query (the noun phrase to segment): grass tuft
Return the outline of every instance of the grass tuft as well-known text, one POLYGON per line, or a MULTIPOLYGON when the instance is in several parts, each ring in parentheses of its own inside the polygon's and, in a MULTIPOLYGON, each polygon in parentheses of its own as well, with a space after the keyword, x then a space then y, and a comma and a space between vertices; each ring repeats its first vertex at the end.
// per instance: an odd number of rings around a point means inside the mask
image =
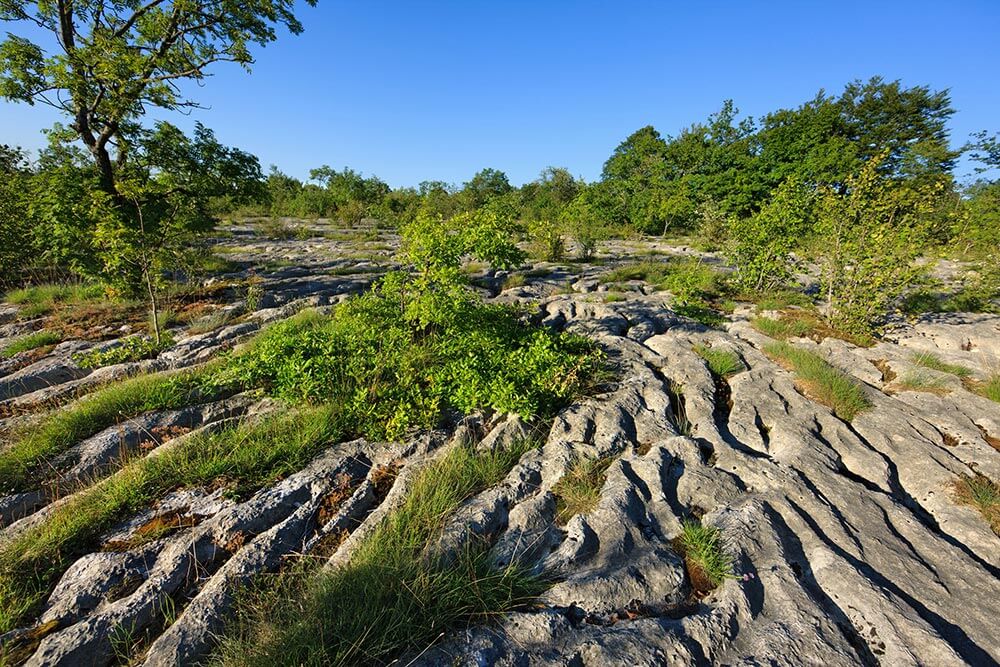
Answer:
POLYGON ((597 505, 600 497, 600 492, 606 480, 606 471, 613 461, 614 457, 597 458, 580 456, 573 461, 564 475, 551 490, 556 498, 556 522, 565 525, 574 515, 590 513, 597 505))
POLYGON ((460 445, 418 473, 402 506, 391 514, 360 545, 347 563, 333 570, 280 574, 276 585, 249 600, 223 638, 215 664, 239 666, 268 665, 308 665, 385 664, 405 649, 430 646, 448 628, 479 622, 522 605, 541 591, 541 582, 515 566, 494 569, 484 544, 477 543, 449 558, 433 551, 449 516, 474 494, 501 481, 534 442, 526 441, 506 450, 484 452, 460 445))
POLYGON ((727 378, 746 370, 746 366, 740 357, 735 351, 723 348, 715 348, 702 345, 696 345, 693 349, 695 353, 702 357, 706 362, 710 371, 715 375, 722 378, 727 378))
POLYGON ((25 335, 17 338, 6 346, 0 352, 0 358, 10 358, 22 352, 57 344, 61 341, 61 337, 58 333, 51 331, 41 331, 34 333, 25 335))
POLYGON ((974 384, 974 390, 981 395, 995 402, 1000 403, 1000 372, 994 372, 983 381, 974 384))
POLYGON ((797 319, 776 319, 765 317, 757 317, 751 320, 751 326, 761 333, 775 339, 784 340, 794 337, 803 337, 807 335, 811 332, 812 328, 807 322, 797 319))
POLYGON ((799 383, 809 396, 833 409, 834 413, 843 420, 850 422, 860 413, 870 408, 871 404, 859 382, 844 372, 832 366, 824 359, 815 353, 795 347, 784 341, 764 346, 764 351, 773 359, 794 372, 799 383))
POLYGON ((917 366, 951 374, 961 378, 969 377, 972 373, 971 369, 957 364, 953 364, 945 362, 935 355, 928 352, 915 353, 911 358, 911 362, 917 366))
POLYGON ((903 391, 913 391, 930 393, 941 395, 948 393, 949 389, 947 380, 940 376, 935 376, 923 371, 919 371, 906 373, 896 382, 896 388, 903 391))
POLYGON ((732 559, 724 550, 720 531, 714 527, 702 524, 694 520, 683 520, 682 531, 677 541, 680 552, 684 557, 695 592, 703 594, 711 591, 733 575, 732 559))
POLYGON ((956 499, 963 504, 969 505, 978 509, 996 534, 1000 537, 1000 484, 980 474, 973 476, 964 476, 954 484, 954 491, 956 499))

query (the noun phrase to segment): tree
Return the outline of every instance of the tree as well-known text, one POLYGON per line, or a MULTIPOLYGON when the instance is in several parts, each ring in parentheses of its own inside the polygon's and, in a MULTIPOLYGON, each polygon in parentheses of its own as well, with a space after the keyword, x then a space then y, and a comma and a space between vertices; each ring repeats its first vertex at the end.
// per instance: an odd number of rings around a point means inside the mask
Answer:
POLYGON ((845 331, 867 336, 876 331, 886 315, 889 306, 924 270, 915 263, 923 248, 928 235, 929 219, 939 194, 940 185, 909 187, 882 176, 883 162, 889 156, 887 151, 869 160, 858 173, 847 180, 845 195, 826 188, 819 195, 817 231, 821 253, 817 258, 821 268, 821 280, 831 320, 845 331))
POLYGON ((0 145, 0 287, 16 283, 20 277, 21 271, 31 265, 36 259, 33 238, 34 222, 29 213, 25 195, 30 189, 30 180, 32 175, 23 152, 19 149, 5 145, 0 145))
POLYGON ((126 165, 140 130, 140 121, 150 106, 173 111, 198 106, 182 94, 180 86, 184 81, 203 81, 208 67, 217 62, 234 62, 248 68, 253 62, 250 45, 264 45, 276 39, 276 28, 282 26, 297 35, 303 28, 292 12, 293 0, 252 0, 215 2, 206 0, 142 0, 74 2, 67 0, 40 3, 6 0, 0 3, 0 20, 31 23, 52 37, 47 45, 9 34, 0 44, 0 95, 8 100, 52 106, 72 118, 71 129, 88 150, 98 170, 100 188, 122 206, 128 200, 117 188, 121 166, 126 165))
POLYGON ((259 199, 262 188, 262 174, 256 157, 235 149, 222 146, 211 131, 198 123, 191 138, 169 123, 159 122, 152 131, 144 131, 135 146, 130 168, 119 176, 117 187, 119 195, 130 202, 135 218, 121 217, 113 208, 111 197, 101 192, 96 193, 93 200, 98 212, 98 223, 94 236, 95 256, 101 261, 105 282, 127 294, 133 294, 138 283, 142 285, 150 302, 152 326, 157 345, 160 341, 158 296, 164 269, 170 266, 193 234, 211 227, 215 223, 208 208, 211 198, 226 195, 236 206, 259 199))
POLYGON ((730 239, 725 248, 727 258, 736 270, 734 278, 737 285, 746 290, 757 292, 770 290, 783 286, 792 277, 790 255, 808 228, 812 210, 812 192, 799 180, 793 177, 787 180, 776 190, 768 203, 755 215, 730 219, 728 234, 730 239))
POLYGON ((487 204, 491 199, 509 194, 513 190, 505 173, 497 169, 487 168, 475 174, 471 180, 465 183, 461 192, 465 211, 476 210, 487 204))

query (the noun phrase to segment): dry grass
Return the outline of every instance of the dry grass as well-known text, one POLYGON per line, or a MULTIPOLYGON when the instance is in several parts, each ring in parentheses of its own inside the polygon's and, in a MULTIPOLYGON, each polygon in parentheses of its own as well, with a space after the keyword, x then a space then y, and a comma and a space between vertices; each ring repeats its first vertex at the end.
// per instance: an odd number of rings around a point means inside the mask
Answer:
POLYGON ((613 457, 597 458, 580 456, 574 460, 565 474, 553 488, 552 491, 556 498, 556 522, 564 525, 575 515, 589 513, 596 507, 600 497, 600 492, 606 479, 606 471, 613 461, 613 457))

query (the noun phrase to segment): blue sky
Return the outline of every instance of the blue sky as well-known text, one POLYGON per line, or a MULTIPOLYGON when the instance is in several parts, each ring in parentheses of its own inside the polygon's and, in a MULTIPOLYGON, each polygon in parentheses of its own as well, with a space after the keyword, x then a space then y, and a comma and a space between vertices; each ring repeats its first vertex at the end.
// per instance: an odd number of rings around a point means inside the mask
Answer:
MULTIPOLYGON (((847 81, 876 75, 950 90, 957 112, 951 124, 953 144, 960 144, 976 129, 1000 130, 1000 0, 942 2, 723 0, 714 2, 426 1, 319 1, 318 7, 301 6, 299 14, 306 31, 257 50, 257 62, 250 75, 235 65, 218 65, 204 86, 191 88, 192 97, 209 107, 187 116, 169 114, 164 117, 187 129, 197 120, 214 129, 222 141, 257 154, 265 168, 272 163, 301 178, 319 164, 354 168, 400 187, 432 179, 460 183, 484 166, 502 169, 516 185, 531 180, 547 165, 563 166, 592 181, 617 143, 647 123, 670 135, 717 110, 725 98, 733 98, 742 112, 756 117, 776 108, 799 105, 821 89, 838 93, 847 81)), ((51 110, 0 102, 0 142, 36 149, 44 142, 38 130, 59 119, 51 110)))

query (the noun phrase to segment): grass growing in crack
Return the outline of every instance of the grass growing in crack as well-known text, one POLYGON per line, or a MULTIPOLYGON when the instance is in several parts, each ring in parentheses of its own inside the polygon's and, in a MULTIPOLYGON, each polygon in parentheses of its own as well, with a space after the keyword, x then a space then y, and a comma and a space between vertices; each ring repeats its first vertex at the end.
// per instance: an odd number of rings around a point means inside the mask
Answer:
POLYGON ((724 550, 720 531, 712 526, 704 525, 694 520, 683 520, 682 531, 677 540, 677 546, 684 557, 695 592, 704 594, 719 586, 727 578, 733 576, 732 559, 724 550))
POLYGON ((981 395, 995 402, 1000 403, 1000 372, 996 372, 987 377, 983 382, 974 384, 974 390, 981 395))
POLYGON ((51 331, 41 331, 34 333, 25 335, 17 338, 0 350, 0 358, 10 358, 22 352, 39 348, 57 344, 61 341, 61 337, 58 333, 51 331))
POLYGON ((929 374, 925 371, 906 372, 897 382, 894 388, 904 391, 912 391, 930 393, 941 395, 948 393, 949 389, 947 380, 942 377, 929 374))
POLYGON ((971 369, 961 365, 948 363, 943 361, 937 356, 928 352, 915 353, 911 358, 911 362, 917 366, 951 374, 961 378, 969 377, 972 373, 971 369))
POLYGON ((58 306, 66 304, 86 304, 100 301, 104 299, 103 289, 99 285, 93 284, 42 284, 14 290, 6 294, 4 298, 7 302, 23 306, 21 315, 29 317, 42 315, 50 313, 58 306))
POLYGON ((783 340, 793 337, 805 337, 811 330, 811 326, 804 321, 795 319, 788 320, 784 319, 779 320, 766 317, 757 317, 751 320, 751 326, 758 331, 772 338, 783 340))
POLYGON ((723 378, 727 378, 746 370, 746 366, 738 354, 734 351, 728 349, 708 347, 704 345, 697 345, 692 349, 705 360, 710 371, 717 376, 723 378))
POLYGON ((573 460, 565 474, 554 486, 552 492, 556 499, 556 522, 564 525, 575 515, 589 513, 596 507, 600 497, 600 492, 606 480, 606 471, 613 461, 613 457, 598 458, 581 456, 573 460))
POLYGON ((151 410, 176 409, 221 393, 221 387, 207 392, 203 389, 204 381, 219 365, 210 364, 194 369, 136 377, 110 385, 47 415, 40 421, 27 424, 14 430, 10 435, 11 445, 0 451, 0 491, 9 493, 27 490, 32 480, 32 473, 45 461, 83 439, 125 419, 151 410))
POLYGON ((825 359, 813 352, 795 347, 785 342, 778 342, 764 346, 764 351, 771 357, 794 372, 797 380, 804 390, 813 398, 833 409, 835 414, 843 420, 850 422, 860 413, 870 408, 871 404, 859 382, 844 372, 830 365, 825 359))
POLYGON ((454 558, 444 558, 432 551, 450 515, 469 497, 499 482, 534 443, 527 440, 507 450, 481 452, 467 446, 458 446, 417 474, 402 506, 391 514, 360 545, 347 563, 332 570, 285 574, 274 587, 251 599, 228 630, 216 657, 216 664, 241 666, 264 665, 309 665, 386 664, 402 650, 426 648, 449 628, 484 620, 525 603, 542 590, 539 581, 516 567, 494 569, 482 544, 459 552, 454 558))
POLYGON ((208 483, 220 479, 226 480, 235 493, 246 493, 298 469, 343 433, 339 415, 333 407, 320 407, 243 424, 212 433, 197 435, 160 455, 133 460, 113 475, 71 497, 67 503, 57 508, 42 522, 0 547, 0 634, 18 626, 46 597, 51 586, 74 559, 91 548, 102 533, 124 517, 148 506, 171 489, 208 483))
POLYGON ((1000 484, 980 474, 973 476, 964 476, 954 484, 955 497, 959 502, 977 508, 996 534, 1000 537, 1000 484))

